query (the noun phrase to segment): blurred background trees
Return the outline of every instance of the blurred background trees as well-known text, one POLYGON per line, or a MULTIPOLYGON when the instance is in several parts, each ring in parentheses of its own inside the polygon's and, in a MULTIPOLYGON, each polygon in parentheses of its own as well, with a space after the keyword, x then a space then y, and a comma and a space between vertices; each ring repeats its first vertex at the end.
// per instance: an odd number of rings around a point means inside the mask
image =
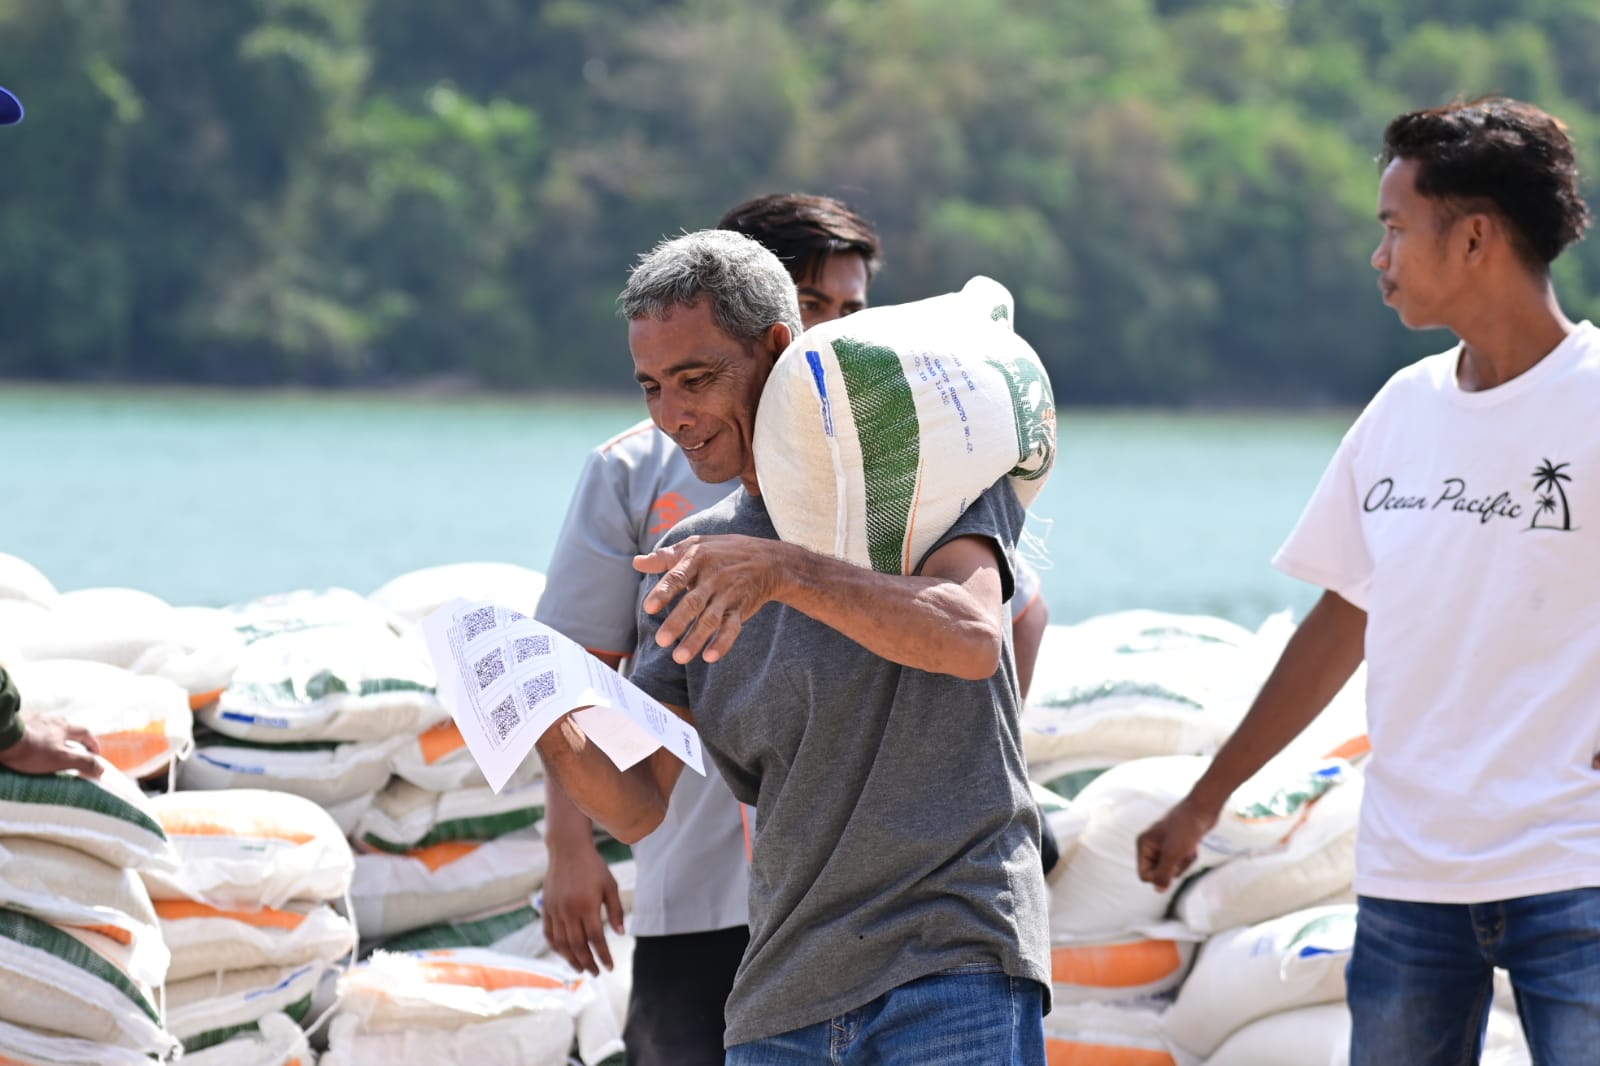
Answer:
MULTIPOLYGON (((29 120, 0 137, 0 378, 158 382, 628 389, 625 340, 613 304, 632 257, 662 235, 712 224, 724 208, 749 195, 794 189, 839 194, 878 221, 889 255, 874 298, 888 303, 948 290, 983 272, 1013 289, 1021 328, 1049 363, 1061 402, 1280 404, 1361 401, 1398 365, 1447 341, 1406 333, 1377 299, 1369 266, 1379 133, 1397 111, 1498 90, 1537 102, 1569 121, 1589 172, 1600 172, 1600 8, 1591 0, 1105 0, 1091 5, 1042 0, 606 0, 229 0, 0 0, 0 82, 24 98, 29 120)), ((1568 252, 1556 273, 1569 313, 1600 318, 1600 238, 1568 252)))

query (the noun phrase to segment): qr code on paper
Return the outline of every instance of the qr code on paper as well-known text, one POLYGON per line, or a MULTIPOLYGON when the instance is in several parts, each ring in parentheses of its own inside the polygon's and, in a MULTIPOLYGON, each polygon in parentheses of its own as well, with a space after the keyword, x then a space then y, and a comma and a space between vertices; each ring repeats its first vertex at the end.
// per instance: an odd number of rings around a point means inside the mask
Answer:
POLYGON ((473 666, 480 691, 488 687, 505 674, 506 668, 502 651, 498 648, 476 661, 473 666))
POLYGON ((507 622, 514 622, 526 620, 526 615, 518 611, 508 609, 507 618, 507 622))
POLYGON ((491 721, 498 735, 499 740, 504 741, 522 722, 512 697, 508 697, 490 712, 491 721))
POLYGON ((515 661, 519 664, 537 656, 547 656, 551 654, 551 641, 549 635, 540 635, 516 638, 513 645, 515 661))
POLYGON ((522 689, 525 700, 529 706, 533 706, 552 696, 556 692, 555 671, 548 671, 531 678, 524 682, 522 689))
POLYGON ((485 607, 471 611, 462 618, 462 624, 467 639, 472 639, 495 627, 495 612, 493 607, 485 607))

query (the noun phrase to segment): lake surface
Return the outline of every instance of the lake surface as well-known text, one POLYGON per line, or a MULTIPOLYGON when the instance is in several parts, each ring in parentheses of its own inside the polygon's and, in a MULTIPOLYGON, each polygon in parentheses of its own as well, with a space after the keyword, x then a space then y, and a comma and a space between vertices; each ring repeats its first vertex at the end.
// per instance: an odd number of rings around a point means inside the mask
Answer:
MULTIPOLYGON (((337 394, 253 394, 0 386, 0 550, 29 560, 63 590, 101 586, 138 587, 176 604, 220 605, 292 589, 343 586, 366 594, 401 572, 441 563, 492 560, 545 568, 585 455, 596 444, 645 415, 641 401, 556 398, 431 398, 337 394)), ((1354 413, 1220 414, 1063 411, 1060 421, 1061 460, 1031 514, 1029 528, 1045 545, 1044 586, 1053 621, 1070 622, 1113 610, 1141 607, 1219 615, 1252 626, 1280 608, 1302 616, 1317 592, 1272 571, 1269 558, 1290 530, 1354 413)))

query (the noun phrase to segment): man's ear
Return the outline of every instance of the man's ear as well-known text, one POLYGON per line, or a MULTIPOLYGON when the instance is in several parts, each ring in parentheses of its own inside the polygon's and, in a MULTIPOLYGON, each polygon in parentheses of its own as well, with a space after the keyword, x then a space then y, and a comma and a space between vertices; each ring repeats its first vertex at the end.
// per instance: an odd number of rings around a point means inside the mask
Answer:
POLYGON ((1490 233, 1498 230, 1497 221, 1486 212, 1474 212, 1461 219, 1466 239, 1466 251, 1470 260, 1480 257, 1486 247, 1490 233))
POLYGON ((764 352, 774 362, 789 347, 793 340, 793 334, 788 324, 777 322, 769 326, 762 339, 764 352))

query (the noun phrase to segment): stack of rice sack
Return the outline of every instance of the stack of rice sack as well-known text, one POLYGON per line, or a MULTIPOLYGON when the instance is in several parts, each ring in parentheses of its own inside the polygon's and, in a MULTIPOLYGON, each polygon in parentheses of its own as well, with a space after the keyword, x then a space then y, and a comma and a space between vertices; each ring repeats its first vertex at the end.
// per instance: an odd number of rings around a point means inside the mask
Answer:
POLYGON ((186 789, 268 788, 301 796, 324 806, 348 834, 388 780, 392 756, 412 737, 448 719, 434 692, 433 672, 425 654, 395 633, 385 614, 354 592, 336 589, 324 592, 300 592, 265 598, 230 609, 234 627, 244 642, 235 672, 216 702, 196 712, 203 727, 195 754, 181 767, 179 785, 186 789))
MULTIPOLYGON (((1206 933, 1177 919, 1172 893, 1161 894, 1138 879, 1134 843, 1139 832, 1164 814, 1203 773, 1210 760, 1201 756, 1165 756, 1134 760, 1109 769, 1089 783, 1071 803, 1068 820, 1054 820, 1063 857, 1050 885, 1055 1000, 1064 1007, 1050 1016, 1048 1029, 1056 1054, 1091 1061, 1109 1045, 1164 1054, 1171 1039, 1162 1032, 1163 1001, 1179 991, 1206 933)), ((1214 830, 1205 837, 1184 891, 1211 876, 1233 878, 1208 911, 1196 903, 1193 913, 1216 918, 1255 915, 1230 892, 1244 885, 1269 915, 1293 910, 1348 886, 1353 871, 1341 868, 1325 878, 1284 872, 1281 859, 1322 806, 1334 798, 1354 810, 1344 790, 1359 790, 1359 773, 1338 758, 1267 767, 1232 796, 1214 830), (1256 864, 1265 864, 1254 875, 1237 873, 1256 864)))
POLYGON ((348 897, 354 862, 347 840, 328 814, 309 800, 288 794, 245 789, 221 791, 180 791, 156 798, 151 806, 178 852, 180 865, 171 873, 152 872, 145 875, 171 958, 167 989, 168 1025, 185 1047, 185 1062, 283 1061, 306 1053, 278 1015, 303 1022, 321 977, 356 947, 356 931, 331 903, 348 897))
POLYGON ((177 1041, 164 1022, 156 990, 167 976, 169 957, 141 874, 154 875, 176 869, 176 856, 151 806, 131 780, 107 764, 99 782, 72 775, 27 776, 0 769, 0 1041, 0 1058, 41 1066, 165 1062, 177 1051, 177 1041))
POLYGON ((172 606, 152 594, 125 588, 102 588, 58 593, 47 579, 27 563, 12 556, 0 555, 0 646, 7 646, 24 661, 71 660, 102 664, 136 676, 162 679, 182 690, 189 705, 196 708, 215 699, 233 673, 242 643, 225 612, 208 608, 172 606))
POLYGON ((596 1066, 620 1052, 620 1019, 591 979, 577 973, 558 960, 533 960, 475 947, 396 953, 380 951, 339 981, 339 1008, 332 1018, 323 1066, 388 1066, 402 1062, 424 1062, 437 1066, 565 1066, 575 1040, 583 1063, 596 1066))

